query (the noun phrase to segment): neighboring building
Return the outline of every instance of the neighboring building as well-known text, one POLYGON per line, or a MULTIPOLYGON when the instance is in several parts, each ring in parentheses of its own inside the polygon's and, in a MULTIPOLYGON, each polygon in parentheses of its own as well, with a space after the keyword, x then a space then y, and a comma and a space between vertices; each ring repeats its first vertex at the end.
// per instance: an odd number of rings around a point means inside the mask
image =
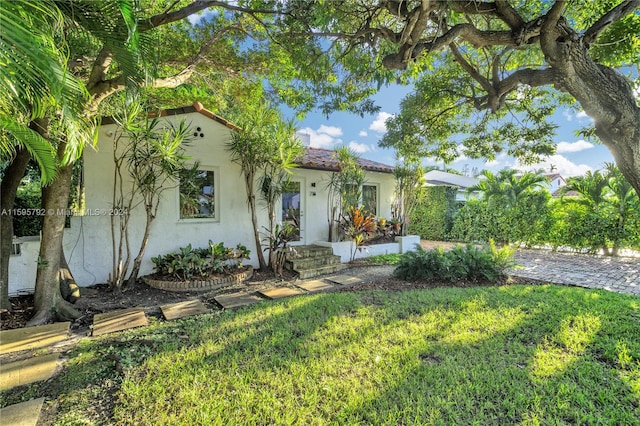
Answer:
MULTIPOLYGON (((197 183, 200 190, 188 205, 181 201, 179 184, 165 190, 157 216, 152 225, 151 234, 140 275, 151 273, 152 269, 150 258, 173 251, 190 243, 195 247, 206 247, 209 240, 233 247, 240 243, 248 247, 252 253, 249 264, 257 266, 256 250, 244 183, 239 165, 233 163, 225 146, 236 126, 195 103, 193 106, 164 111, 160 114, 169 122, 176 123, 185 118, 197 138, 187 147, 187 154, 200 165, 197 183)), ((99 130, 97 149, 85 149, 84 157, 85 215, 71 217, 71 227, 65 231, 63 244, 68 262, 79 285, 87 286, 108 281, 112 267, 112 241, 109 211, 112 207, 112 198, 114 177, 113 138, 116 128, 112 121, 105 119, 99 130)), ((337 170, 337 163, 333 158, 333 151, 306 147, 306 153, 293 173, 293 179, 278 208, 279 216, 277 220, 297 222, 301 238, 293 244, 310 244, 328 239, 327 203, 328 199, 327 185, 333 172, 337 170)), ((393 167, 361 158, 360 163, 366 172, 366 181, 362 189, 364 203, 379 216, 389 218, 395 185, 393 167)), ((33 290, 39 241, 25 241, 21 246, 21 255, 12 256, 10 266, 10 293, 33 290)), ((130 221, 130 240, 134 257, 137 252, 144 227, 144 209, 139 205, 133 211, 130 221)), ((260 230, 268 224, 266 211, 259 201, 258 208, 260 230)))
POLYGON ((553 197, 559 197, 560 191, 562 187, 566 186, 567 182, 560 174, 555 173, 553 174, 547 174, 544 176, 548 178, 548 183, 546 186, 549 191, 553 197))
POLYGON ((425 184, 427 186, 451 186, 457 188, 456 201, 460 202, 464 202, 471 198, 478 198, 480 194, 478 191, 468 193, 467 188, 477 185, 480 180, 470 177, 446 172, 438 170, 432 170, 424 174, 425 184))

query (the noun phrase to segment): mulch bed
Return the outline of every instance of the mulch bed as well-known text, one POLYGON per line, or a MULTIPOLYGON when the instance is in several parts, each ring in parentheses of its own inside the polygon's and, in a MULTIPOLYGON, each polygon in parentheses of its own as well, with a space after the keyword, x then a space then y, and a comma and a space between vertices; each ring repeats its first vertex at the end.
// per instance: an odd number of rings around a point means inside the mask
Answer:
MULTIPOLYGON (((87 328, 91 325, 95 314, 133 307, 142 307, 152 310, 151 315, 161 315, 157 306, 198 298, 211 308, 219 308, 213 299, 215 295, 243 291, 257 291, 272 287, 293 287, 298 280, 297 274, 285 270, 281 276, 277 276, 272 272, 263 272, 256 270, 251 278, 242 283, 235 283, 212 292, 172 292, 153 288, 140 281, 120 294, 114 293, 106 283, 81 289, 82 296, 74 306, 83 315, 71 325, 74 330, 87 328)), ((437 280, 409 282, 385 276, 379 272, 382 267, 356 261, 350 265, 351 270, 364 279, 363 283, 337 289, 334 291, 347 292, 371 290, 402 291, 417 289, 428 289, 442 287, 468 287, 525 284, 540 284, 534 280, 516 277, 512 277, 498 282, 492 281, 460 281, 452 283, 437 280)), ((34 301, 33 294, 10 298, 14 307, 13 311, 0 313, 0 330, 5 330, 24 327, 34 313, 33 305, 34 301)))

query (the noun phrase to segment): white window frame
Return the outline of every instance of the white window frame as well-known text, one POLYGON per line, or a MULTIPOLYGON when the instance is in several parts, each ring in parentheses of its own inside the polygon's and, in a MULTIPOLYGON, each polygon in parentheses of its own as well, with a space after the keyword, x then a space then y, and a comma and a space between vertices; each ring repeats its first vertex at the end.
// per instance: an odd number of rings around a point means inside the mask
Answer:
POLYGON ((220 169, 216 166, 209 166, 200 164, 198 166, 198 170, 205 171, 210 171, 214 173, 214 217, 194 218, 182 218, 180 211, 180 183, 179 181, 176 190, 176 214, 178 223, 216 223, 220 222, 220 217, 221 213, 220 208, 220 169))

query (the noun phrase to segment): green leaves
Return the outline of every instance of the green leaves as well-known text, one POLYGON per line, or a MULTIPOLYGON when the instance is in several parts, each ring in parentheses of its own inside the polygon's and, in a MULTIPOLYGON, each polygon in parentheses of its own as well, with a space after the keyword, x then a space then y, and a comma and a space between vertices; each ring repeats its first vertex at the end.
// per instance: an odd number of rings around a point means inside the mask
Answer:
POLYGON ((513 256, 515 250, 506 245, 498 250, 491 240, 489 245, 481 248, 470 244, 464 245, 457 245, 447 252, 440 248, 427 251, 419 247, 416 251, 403 254, 394 272, 395 277, 410 281, 436 279, 454 282, 463 279, 475 281, 482 280, 494 281, 506 275, 507 271, 516 265, 513 256))

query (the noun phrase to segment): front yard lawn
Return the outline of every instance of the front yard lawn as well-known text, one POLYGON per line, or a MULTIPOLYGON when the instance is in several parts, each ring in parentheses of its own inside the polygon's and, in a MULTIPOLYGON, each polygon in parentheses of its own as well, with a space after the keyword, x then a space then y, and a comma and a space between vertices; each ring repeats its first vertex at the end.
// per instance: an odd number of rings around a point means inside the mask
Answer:
MULTIPOLYGON (((236 311, 224 311, 168 323, 156 321, 149 327, 83 342, 71 353, 63 371, 49 383, 34 385, 20 397, 47 396, 56 424, 206 425, 221 424, 482 424, 638 424, 640 417, 640 300, 636 297, 570 287, 548 286, 505 286, 476 288, 446 288, 400 292, 329 293, 262 303, 236 311)), ((12 401, 11 393, 4 393, 2 405, 12 401)))

